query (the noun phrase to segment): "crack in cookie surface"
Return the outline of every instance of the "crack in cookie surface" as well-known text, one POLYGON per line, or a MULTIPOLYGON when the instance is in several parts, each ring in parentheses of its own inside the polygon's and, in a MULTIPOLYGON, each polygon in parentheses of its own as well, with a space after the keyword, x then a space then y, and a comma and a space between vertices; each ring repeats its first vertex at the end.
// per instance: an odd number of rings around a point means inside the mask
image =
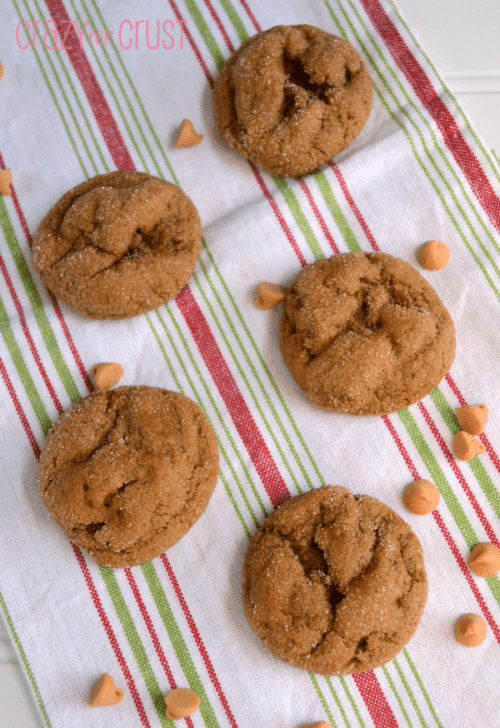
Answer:
POLYGON ((299 176, 313 171, 340 151, 355 138, 364 126, 371 108, 372 92, 369 74, 360 56, 351 44, 336 36, 309 25, 277 26, 254 36, 244 43, 229 59, 214 85, 214 111, 216 123, 222 138, 235 150, 257 166, 273 174, 299 176))
POLYGON ((71 307, 91 318, 121 318, 133 316, 155 308, 174 297, 188 280, 194 267, 201 245, 201 223, 194 204, 177 186, 144 173, 122 171, 94 177, 63 196, 42 222, 34 241, 34 266, 50 290, 71 307))
POLYGON ((252 539, 245 558, 243 582, 243 598, 246 616, 254 631, 275 655, 296 666, 322 674, 349 674, 374 668, 393 658, 409 640, 418 625, 427 597, 427 582, 420 544, 409 526, 387 506, 368 496, 352 496, 347 489, 336 486, 326 486, 310 493, 295 497, 266 519, 261 529, 252 539))
POLYGON ((149 560, 174 544, 185 534, 205 509, 217 481, 218 450, 214 434, 199 407, 183 395, 151 387, 120 387, 113 390, 94 394, 74 405, 51 430, 40 460, 39 488, 44 502, 53 517, 76 545, 86 550, 99 563, 109 566, 128 566, 149 560))
POLYGON ((401 260, 382 253, 347 253, 313 263, 301 271, 293 283, 286 298, 280 330, 280 346, 285 362, 302 390, 317 404, 327 409, 354 414, 386 414, 409 406, 430 392, 448 371, 455 356, 455 331, 451 317, 433 289, 413 267, 401 260))

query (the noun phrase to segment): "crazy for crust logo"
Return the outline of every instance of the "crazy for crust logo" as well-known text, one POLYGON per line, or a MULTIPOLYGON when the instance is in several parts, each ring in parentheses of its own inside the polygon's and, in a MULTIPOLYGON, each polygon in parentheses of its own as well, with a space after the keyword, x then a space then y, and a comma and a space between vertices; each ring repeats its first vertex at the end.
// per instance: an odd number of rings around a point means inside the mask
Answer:
POLYGON ((90 27, 88 20, 80 26, 77 20, 63 20, 56 23, 52 18, 46 21, 40 20, 27 21, 22 19, 18 24, 16 30, 16 39, 18 47, 24 50, 30 48, 36 49, 37 45, 43 44, 47 50, 62 50, 83 49, 84 39, 91 45, 106 45, 111 44, 119 47, 124 50, 137 49, 144 45, 150 50, 163 49, 183 48, 185 20, 159 20, 155 21, 143 20, 122 20, 117 29, 97 29, 90 27))

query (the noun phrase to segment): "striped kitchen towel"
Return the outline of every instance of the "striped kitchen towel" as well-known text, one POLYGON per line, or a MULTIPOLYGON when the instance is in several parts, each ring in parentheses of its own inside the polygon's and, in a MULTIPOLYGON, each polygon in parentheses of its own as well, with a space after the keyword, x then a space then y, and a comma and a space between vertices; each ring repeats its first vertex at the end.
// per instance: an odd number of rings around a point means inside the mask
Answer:
POLYGON ((500 398, 497 373, 500 350, 500 173, 496 162, 390 0, 147 0, 5 0, 0 31, 5 74, 1 82, 0 167, 13 170, 12 197, 0 197, 0 297, 1 465, 0 605, 41 713, 41 724, 55 728, 167 727, 164 697, 172 687, 192 687, 201 697, 200 710, 185 721, 189 727, 295 728, 304 722, 326 720, 337 728, 370 727, 499 728, 497 686, 500 663, 500 582, 472 575, 466 564, 470 549, 480 541, 499 542, 500 398), (328 482, 380 498, 409 521, 423 544, 430 584, 429 599, 417 634, 395 660, 377 670, 350 677, 321 677, 290 667, 269 654, 245 622, 240 594, 242 561, 248 541, 277 501, 328 482), (98 361, 120 361, 126 368, 123 383, 156 385, 182 392, 200 404, 216 433, 221 453, 219 482, 209 507, 195 527, 171 551, 140 567, 116 571, 98 566, 71 544, 46 513, 37 491, 37 461, 49 429, 63 410, 92 390, 88 370, 98 361), (438 273, 424 273, 454 317, 458 338, 457 357, 450 373, 426 399, 395 415, 373 418, 341 416, 319 410, 301 395, 281 359, 277 338, 280 310, 261 311, 254 305, 255 283, 264 279, 287 285, 304 264, 343 251, 385 251, 414 263, 417 246, 429 239, 444 240, 452 252, 449 265, 438 273), (143 170, 179 184, 198 207, 204 228, 202 251, 192 280, 174 301, 149 314, 128 321, 88 321, 50 297, 31 265, 30 241, 44 215, 65 191, 89 177, 115 169, 143 170), (210 84, 232 51, 253 34, 277 24, 313 23, 354 43, 369 67, 374 89, 373 112, 359 137, 334 160, 300 181, 275 177, 259 172, 219 142, 212 117, 210 84), (457 462, 449 450, 456 429, 455 406, 485 401, 492 413, 483 440, 487 452, 468 463, 457 462), (441 493, 440 507, 427 517, 411 516, 401 504, 404 485, 421 476, 435 482, 441 493), (487 639, 471 650, 454 642, 453 624, 466 611, 483 615, 488 625, 487 639), (120 705, 98 710, 85 705, 92 682, 106 670, 126 694, 120 705), (172 149, 174 132, 184 116, 206 137, 198 148, 172 149))

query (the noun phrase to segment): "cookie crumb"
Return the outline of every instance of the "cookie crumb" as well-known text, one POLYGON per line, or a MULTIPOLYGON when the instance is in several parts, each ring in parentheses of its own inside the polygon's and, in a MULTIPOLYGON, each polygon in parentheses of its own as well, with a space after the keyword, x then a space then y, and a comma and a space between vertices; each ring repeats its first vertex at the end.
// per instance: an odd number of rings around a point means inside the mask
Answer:
POLYGON ((455 409, 457 421, 460 428, 473 435, 479 435, 483 433, 487 422, 489 412, 487 406, 484 404, 479 404, 475 406, 468 405, 455 409))
POLYGON ((434 271, 439 270, 445 267, 449 260, 449 251, 447 247, 444 243, 432 240, 421 245, 417 253, 417 259, 423 268, 434 271))
POLYGON ((166 711, 166 716, 171 720, 179 720, 188 717, 198 709, 200 703, 200 699, 196 692, 190 689, 184 688, 176 688, 169 693, 165 700, 167 706, 166 711))
POLYGON ((483 577, 490 577, 496 575, 500 570, 500 549, 494 544, 488 542, 477 544, 472 550, 468 562, 469 568, 477 575, 483 577))
POLYGON ((299 727, 302 728, 332 728, 331 724, 330 724, 325 721, 319 721, 312 724, 303 724, 299 727))
POLYGON ((4 72, 4 67, 1 61, 0 62, 0 80, 3 76, 4 72))
POLYGON ((95 381, 96 387, 101 390, 107 390, 118 384, 124 373, 124 369, 121 364, 112 362, 114 363, 100 363, 93 366, 91 370, 95 381))
POLYGON ((10 186, 12 182, 12 175, 10 169, 7 169, 0 171, 0 195, 11 195, 11 191, 10 186))
POLYGON ((455 627, 455 637, 458 642, 468 647, 472 647, 477 646, 483 642, 486 636, 487 628, 485 620, 481 617, 472 613, 468 613, 461 616, 457 621, 455 627))
POLYGON ((435 510, 439 504, 440 496, 439 492, 436 486, 431 482, 423 479, 419 479, 406 487, 403 494, 403 500, 404 504, 409 511, 417 515, 425 515, 435 510))
POLYGON ((458 460, 465 461, 469 461, 479 454, 483 454, 486 450, 485 445, 469 433, 461 430, 455 434, 452 444, 453 453, 458 460))
POLYGON ((285 288, 277 284, 265 281, 259 283, 257 286, 257 295, 256 304, 260 309, 265 310, 272 308, 280 302, 284 300, 287 292, 285 288))
POLYGON ((113 677, 107 673, 103 673, 98 679, 92 688, 88 701, 88 705, 92 707, 98 707, 117 704, 123 699, 124 694, 120 689, 116 688, 113 677))
POLYGON ((185 118, 182 122, 174 145, 175 148, 189 147, 197 145, 203 140, 203 135, 197 134, 192 123, 189 119, 185 118))

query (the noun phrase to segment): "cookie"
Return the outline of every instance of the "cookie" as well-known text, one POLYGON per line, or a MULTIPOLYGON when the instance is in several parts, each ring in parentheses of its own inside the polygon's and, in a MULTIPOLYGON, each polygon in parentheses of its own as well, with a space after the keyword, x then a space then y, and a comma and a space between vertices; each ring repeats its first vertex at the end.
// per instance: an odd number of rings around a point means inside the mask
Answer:
POLYGON ((360 132, 369 116, 372 100, 372 88, 368 71, 360 55, 350 43, 316 27, 308 25, 280 25, 255 35, 247 41, 230 57, 214 85, 213 97, 215 121, 222 139, 233 149, 258 167, 272 174, 298 177, 313 171, 344 149, 360 132))
POLYGON ((300 388, 317 405, 331 411, 361 415, 383 415, 405 408, 427 395, 448 372, 455 356, 455 329, 450 315, 429 283, 409 264, 388 254, 359 252, 338 255, 309 264, 298 274, 285 299, 280 331, 280 346, 284 360, 300 388))
POLYGON ((393 659, 415 633, 426 602, 428 589, 421 545, 410 527, 386 505, 371 496, 351 494, 345 487, 326 486, 293 498, 269 516, 250 542, 245 558, 243 574, 243 599, 245 614, 250 626, 273 654, 294 666, 323 675, 351 674, 373 669, 393 659))
POLYGON ((75 545, 85 550, 99 564, 112 567, 126 567, 143 563, 157 556, 178 542, 194 524, 205 510, 216 485, 218 474, 218 448, 215 436, 199 406, 181 394, 147 386, 124 386, 111 390, 97 392, 76 403, 59 420, 49 433, 39 464, 39 488, 44 503, 51 515, 75 545))
POLYGON ((195 266, 201 243, 201 222, 196 208, 184 192, 175 185, 145 173, 126 171, 117 171, 90 179, 71 190, 62 197, 43 220, 34 240, 33 251, 33 264, 48 289, 70 307, 90 319, 113 319, 133 317, 156 308, 175 297, 188 281, 195 266))

